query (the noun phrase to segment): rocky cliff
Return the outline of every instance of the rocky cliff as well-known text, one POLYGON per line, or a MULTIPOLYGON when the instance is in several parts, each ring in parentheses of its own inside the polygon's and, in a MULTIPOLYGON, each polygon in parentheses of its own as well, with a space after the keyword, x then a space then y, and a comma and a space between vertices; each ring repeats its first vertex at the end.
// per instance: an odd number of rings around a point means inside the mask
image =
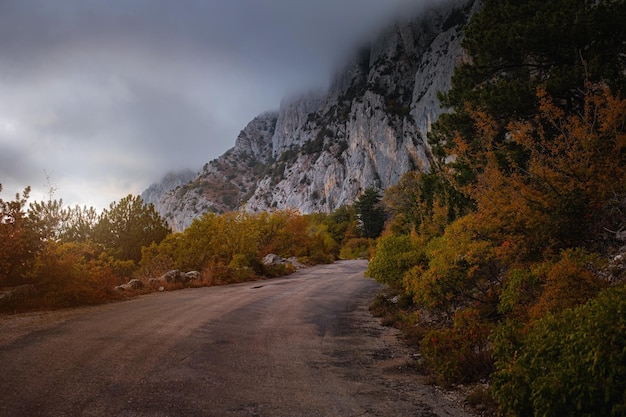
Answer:
POLYGON ((273 164, 272 151, 272 140, 277 123, 278 113, 268 112, 254 118, 240 133, 235 142, 235 146, 218 158, 205 164, 200 172, 184 180, 178 174, 168 174, 161 182, 152 185, 141 194, 144 202, 154 204, 157 211, 175 231, 181 231, 190 225, 193 220, 207 212, 220 213, 238 208, 254 191, 260 178, 264 177, 273 164))
POLYGON ((164 195, 171 191, 192 181, 197 177, 197 173, 189 169, 176 172, 169 172, 162 178, 160 182, 154 183, 141 193, 141 197, 145 203, 154 205, 157 212, 164 213, 163 204, 167 202, 163 198, 164 195))
POLYGON ((338 73, 325 94, 308 94, 282 101, 278 113, 266 113, 252 120, 240 134, 233 148, 217 159, 208 163, 194 180, 163 193, 155 205, 175 230, 183 230, 195 218, 208 211, 222 212, 243 207, 252 212, 277 208, 296 208, 305 213, 318 211, 329 212, 342 205, 352 203, 368 186, 383 189, 395 184, 406 171, 418 169, 427 171, 430 167, 430 153, 426 138, 430 125, 443 112, 437 100, 437 92, 448 90, 454 67, 464 56, 461 46, 462 29, 479 3, 474 0, 447 0, 419 16, 395 24, 368 46, 361 49, 347 67, 338 73))

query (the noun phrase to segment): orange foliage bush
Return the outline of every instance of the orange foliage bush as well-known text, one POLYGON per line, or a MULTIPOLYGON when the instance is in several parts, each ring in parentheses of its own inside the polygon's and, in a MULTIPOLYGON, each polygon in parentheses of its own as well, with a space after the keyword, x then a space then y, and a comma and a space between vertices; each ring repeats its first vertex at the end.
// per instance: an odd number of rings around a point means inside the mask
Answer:
POLYGON ((507 138, 518 150, 517 154, 505 153, 496 132, 496 122, 487 113, 473 109, 469 111, 481 136, 476 146, 471 146, 460 136, 456 136, 454 152, 461 161, 474 172, 477 180, 466 185, 463 189, 476 203, 477 210, 489 224, 494 237, 501 241, 508 241, 517 248, 515 261, 541 260, 547 252, 554 254, 568 247, 593 245, 598 232, 598 224, 615 227, 601 210, 610 198, 626 195, 626 101, 610 94, 609 90, 603 86, 589 86, 582 113, 568 115, 554 103, 541 88, 538 92, 540 103, 539 113, 534 119, 509 123, 507 138))
POLYGON ((113 266, 114 262, 106 256, 99 256, 98 249, 88 243, 64 243, 46 242, 43 249, 37 257, 32 270, 28 275, 28 280, 32 282, 37 290, 42 304, 49 307, 64 307, 100 303, 118 296, 113 287, 121 283, 121 278, 114 273, 113 266))
MULTIPOLYGON (((571 309, 594 299, 607 284, 601 272, 604 266, 600 259, 619 243, 611 232, 625 229, 626 173, 626 101, 613 94, 603 85, 588 85, 584 102, 577 111, 565 112, 540 88, 537 93, 539 105, 535 117, 509 123, 504 134, 496 120, 486 112, 468 107, 466 111, 473 118, 475 134, 466 140, 459 133, 454 140, 452 154, 457 160, 443 167, 443 175, 474 203, 473 212, 448 222, 443 231, 425 228, 430 224, 443 224, 434 220, 438 211, 440 220, 445 210, 433 210, 421 220, 417 231, 423 256, 415 256, 402 272, 406 290, 420 307, 454 317, 453 324, 441 323, 424 338, 422 348, 426 360, 443 381, 470 379, 482 374, 477 369, 493 369, 486 340, 493 328, 507 328, 493 339, 493 346, 504 352, 501 357, 523 350, 523 332, 547 315, 571 309)), ((393 202, 405 203, 397 195, 393 202)))
POLYGON ((572 308, 585 303, 597 295, 608 284, 600 278, 597 271, 601 269, 601 262, 597 255, 591 255, 579 250, 568 250, 563 252, 560 259, 554 263, 548 263, 541 266, 544 281, 540 295, 534 305, 530 308, 529 313, 531 319, 537 319, 543 317, 547 312, 556 313, 567 308, 572 308))
POLYGON ((429 331, 423 339, 421 345, 426 361, 442 384, 461 383, 488 376, 492 370, 491 351, 489 341, 492 326, 482 321, 479 313, 474 309, 459 310, 455 315, 452 327, 429 331))

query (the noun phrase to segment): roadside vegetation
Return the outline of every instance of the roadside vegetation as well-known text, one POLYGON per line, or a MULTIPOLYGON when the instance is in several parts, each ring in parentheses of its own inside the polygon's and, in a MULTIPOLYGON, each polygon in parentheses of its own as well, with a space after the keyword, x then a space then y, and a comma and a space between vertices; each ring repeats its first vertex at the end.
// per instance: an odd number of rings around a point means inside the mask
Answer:
POLYGON ((146 205, 139 196, 127 196, 98 214, 94 208, 64 206, 62 201, 51 198, 47 201, 28 202, 30 188, 10 201, 0 200, 0 310, 11 312, 30 309, 67 307, 105 302, 147 292, 159 287, 174 289, 190 286, 220 285, 289 274, 297 269, 292 263, 264 264, 263 258, 272 253, 283 259, 295 258, 299 264, 310 265, 332 262, 340 257, 346 259, 368 257, 375 240, 370 236, 372 227, 382 227, 384 220, 378 204, 381 195, 372 191, 358 205, 341 207, 330 215, 318 214, 305 215, 289 210, 255 214, 236 212, 221 214, 208 213, 196 220, 182 233, 173 233, 151 205, 146 205), (192 282, 154 280, 173 270, 185 272, 194 271, 192 282), (121 291, 115 287, 131 283, 121 291))
POLYGON ((626 17, 626 3, 573 0, 512 2, 501 0, 488 0, 468 26, 463 44, 469 59, 455 70, 452 89, 440 97, 451 112, 438 119, 429 137, 436 163, 432 173, 407 173, 397 186, 387 190, 383 199, 392 217, 379 241, 367 273, 396 292, 379 297, 372 310, 401 329, 420 350, 420 364, 439 384, 479 383, 487 402, 494 401, 500 416, 626 416, 626 317, 624 285, 626 280, 626 126, 625 74, 626 30, 620 22, 626 17))

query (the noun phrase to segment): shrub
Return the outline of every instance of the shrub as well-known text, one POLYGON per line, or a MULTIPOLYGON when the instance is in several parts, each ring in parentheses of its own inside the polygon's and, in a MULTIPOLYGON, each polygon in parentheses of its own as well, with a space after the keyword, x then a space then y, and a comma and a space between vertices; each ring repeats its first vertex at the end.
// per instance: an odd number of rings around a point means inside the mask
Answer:
POLYGON ((511 356, 500 357, 493 378, 493 394, 500 406, 501 413, 506 416, 622 416, 626 415, 626 329, 626 286, 606 289, 595 299, 584 305, 555 314, 549 313, 534 324, 522 338, 520 349, 511 356))
POLYGON ((365 238, 352 238, 343 243, 340 251, 339 256, 342 259, 350 259, 369 258, 369 254, 373 243, 373 240, 365 238))
POLYGON ((379 239, 378 242, 375 255, 369 265, 365 275, 373 278, 377 281, 396 288, 402 288, 402 278, 405 273, 415 265, 419 263, 422 256, 421 252, 413 240, 411 236, 397 236, 389 235, 379 239))
POLYGON ((509 271, 508 272, 502 286, 498 310, 502 314, 509 314, 523 320, 527 319, 529 305, 535 302, 541 290, 541 285, 540 278, 532 271, 522 268, 516 268, 509 271))
POLYGON ((497 302, 496 296, 499 290, 502 270, 494 242, 484 237, 483 224, 480 216, 473 214, 458 219, 447 227, 443 236, 431 239, 425 247, 424 262, 412 269, 405 277, 405 284, 415 296, 415 301, 429 308, 452 313, 462 306, 470 304, 480 305, 485 315, 493 315, 497 302))
POLYGON ((579 249, 570 249, 563 252, 557 262, 543 264, 545 280, 541 294, 537 302, 530 310, 531 317, 538 318, 542 316, 547 312, 557 312, 566 308, 575 307, 586 302, 597 294, 606 284, 596 273, 603 265, 598 256, 579 249))
POLYGON ((477 310, 467 309, 469 310, 461 310, 455 315, 453 327, 429 331, 421 342, 422 353, 428 365, 442 384, 447 385, 454 383, 470 382, 489 375, 493 369, 489 341, 491 326, 481 321, 477 310))
POLYGON ((256 270, 260 269, 260 262, 253 257, 242 254, 235 254, 232 258, 228 266, 232 279, 236 282, 242 282, 252 280, 257 276, 256 270))
POLYGON ((123 280, 113 272, 115 265, 108 256, 98 255, 98 251, 92 244, 64 243, 47 242, 40 254, 36 258, 34 266, 28 278, 35 286, 41 298, 43 304, 50 307, 64 307, 100 303, 117 296, 113 288, 123 280))

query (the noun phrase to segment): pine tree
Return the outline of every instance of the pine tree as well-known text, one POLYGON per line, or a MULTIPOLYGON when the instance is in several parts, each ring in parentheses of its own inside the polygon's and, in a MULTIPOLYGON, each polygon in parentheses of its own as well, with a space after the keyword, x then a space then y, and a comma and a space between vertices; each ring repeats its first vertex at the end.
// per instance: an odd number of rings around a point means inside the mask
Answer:
POLYGON ((146 205, 139 196, 129 195, 118 202, 111 203, 110 208, 104 210, 95 230, 95 241, 101 245, 118 259, 123 260, 131 260, 137 263, 141 260, 141 248, 154 242, 158 244, 170 233, 170 229, 164 221, 155 210, 153 205, 146 205))
POLYGON ((363 233, 365 238, 377 238, 382 232, 386 218, 386 214, 381 203, 382 197, 379 191, 374 188, 367 188, 355 203, 355 207, 363 233))

